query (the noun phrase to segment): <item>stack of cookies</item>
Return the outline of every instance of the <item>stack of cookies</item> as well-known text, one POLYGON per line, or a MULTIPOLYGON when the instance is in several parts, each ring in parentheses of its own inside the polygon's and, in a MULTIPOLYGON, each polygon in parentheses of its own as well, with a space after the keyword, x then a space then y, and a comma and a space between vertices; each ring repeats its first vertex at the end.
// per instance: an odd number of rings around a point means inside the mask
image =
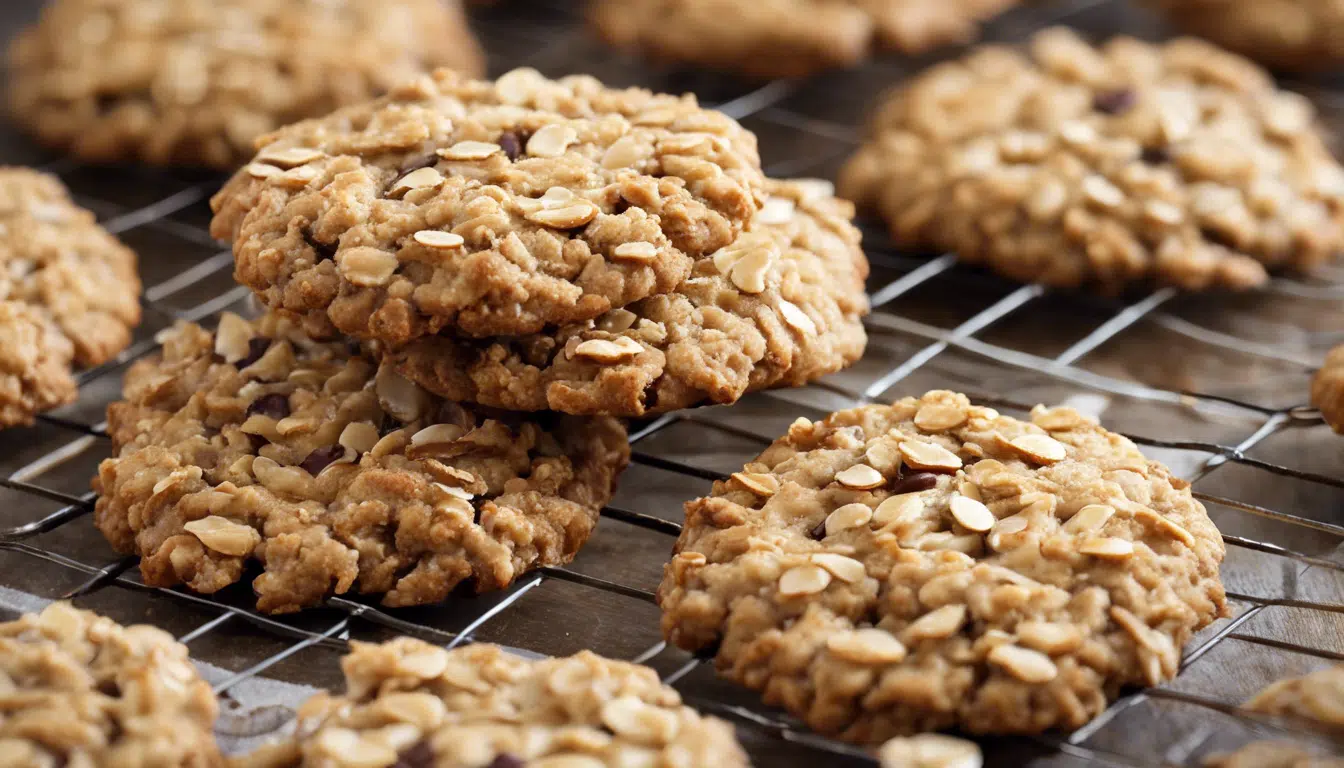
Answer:
POLYGON ((387 97, 264 135, 257 153, 214 198, 213 234, 233 243, 239 280, 254 290, 266 313, 254 321, 226 313, 214 333, 186 324, 163 336, 163 354, 134 365, 107 422, 116 454, 99 468, 97 524, 118 550, 141 555, 145 581, 211 593, 241 580, 251 561, 264 568, 253 582, 261 611, 293 611, 351 591, 378 594, 387 606, 443 601, 458 585, 502 589, 527 569, 568 562, 589 536, 630 455, 622 419, 735 400, 751 390, 804 384, 856 361, 863 354, 866 265, 849 204, 836 199, 823 181, 768 181, 760 171, 755 137, 725 115, 699 107, 693 98, 607 88, 589 76, 550 81, 531 70, 517 70, 489 83, 442 70, 396 87, 387 97))

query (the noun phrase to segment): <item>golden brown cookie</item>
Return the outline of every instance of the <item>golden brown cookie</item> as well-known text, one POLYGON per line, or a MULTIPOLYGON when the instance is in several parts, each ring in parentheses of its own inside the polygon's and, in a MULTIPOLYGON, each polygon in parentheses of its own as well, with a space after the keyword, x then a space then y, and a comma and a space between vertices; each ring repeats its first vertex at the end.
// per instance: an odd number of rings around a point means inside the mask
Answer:
POLYGON ((1276 69, 1291 71, 1321 71, 1337 68, 1344 60, 1344 0, 1149 0, 1150 4, 1161 10, 1181 29, 1201 36, 1276 69))

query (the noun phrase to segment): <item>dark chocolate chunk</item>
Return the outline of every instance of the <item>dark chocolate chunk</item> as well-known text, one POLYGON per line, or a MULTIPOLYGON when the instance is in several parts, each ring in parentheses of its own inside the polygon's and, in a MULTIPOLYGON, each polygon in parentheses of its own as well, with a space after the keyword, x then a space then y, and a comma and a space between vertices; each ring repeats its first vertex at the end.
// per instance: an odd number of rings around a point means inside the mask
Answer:
POLYGON ((242 359, 238 361, 235 365, 239 370, 246 368, 259 360, 271 346, 271 339, 264 337, 255 337, 249 340, 248 354, 242 359))
POLYGON ((325 468, 345 455, 345 447, 340 445, 331 445, 313 450, 299 466, 311 475, 316 476, 325 468))
POLYGON ((1094 97, 1093 105, 1097 111, 1111 115, 1118 115, 1128 111, 1137 103, 1137 97, 1134 91, 1127 89, 1098 92, 1094 97))
POLYGON ((290 409, 287 395, 279 393, 264 394, 256 399, 246 408, 245 416, 250 416, 258 413, 278 420, 284 418, 290 414, 290 409))
POLYGON ((892 485, 891 489, 892 495, 924 491, 937 487, 937 475, 931 472, 916 472, 911 474, 903 476, 892 485))

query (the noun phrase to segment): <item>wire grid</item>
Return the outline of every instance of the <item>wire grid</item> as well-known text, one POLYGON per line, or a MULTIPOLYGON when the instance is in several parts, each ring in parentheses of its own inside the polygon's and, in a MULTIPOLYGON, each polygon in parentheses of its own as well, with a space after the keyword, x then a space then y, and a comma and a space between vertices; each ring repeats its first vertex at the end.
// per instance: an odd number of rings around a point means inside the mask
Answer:
MULTIPOLYGON (((808 390, 765 393, 754 402, 779 415, 836 406, 878 401, 952 352, 1054 381, 1070 389, 1211 414, 1235 414, 1254 426, 1238 439, 1213 441, 1128 435, 1141 446, 1196 455, 1188 478, 1195 483, 1224 467, 1239 465, 1303 484, 1344 490, 1342 478, 1277 464, 1251 455, 1252 449, 1293 429, 1319 424, 1319 415, 1307 408, 1151 386, 1084 367, 1081 362, 1143 321, 1210 348, 1231 351, 1305 373, 1313 362, 1301 354, 1197 324, 1162 310, 1180 298, 1165 288, 1127 302, 1103 303, 1104 319, 1063 350, 1044 355, 985 339, 995 324, 1028 315, 1054 293, 1038 285, 1012 287, 958 266, 952 254, 923 260, 897 253, 880 233, 868 231, 865 243, 877 275, 871 291, 875 312, 867 323, 875 347, 893 335, 919 342, 855 387, 833 378, 808 390), (999 293, 950 326, 909 317, 899 311, 904 301, 947 277, 992 286, 999 293)), ((147 587, 134 576, 135 558, 74 557, 43 545, 42 538, 86 517, 93 507, 92 493, 73 493, 45 480, 66 463, 106 446, 105 423, 77 407, 41 417, 42 424, 62 435, 55 450, 45 450, 0 480, 0 487, 58 508, 0 531, 0 551, 44 561, 79 575, 79 584, 61 596, 74 599, 110 588, 164 594, 206 610, 213 617, 180 637, 185 644, 200 641, 228 624, 245 622, 286 643, 282 649, 215 684, 220 695, 313 647, 341 649, 359 627, 369 625, 453 646, 472 640, 546 582, 565 582, 633 602, 654 603, 651 590, 569 568, 549 567, 530 573, 497 599, 475 601, 464 624, 452 631, 354 599, 332 597, 318 627, 292 617, 274 618, 212 596, 147 587)), ((117 378, 126 365, 158 348, 149 332, 180 319, 205 322, 246 299, 246 289, 228 282, 233 260, 205 233, 202 201, 218 186, 219 179, 144 172, 108 187, 105 178, 64 159, 45 166, 65 178, 82 202, 104 214, 105 227, 127 238, 168 236, 195 249, 185 268, 145 282, 146 329, 118 359, 79 374, 82 396, 100 388, 115 398, 117 378), (129 198, 138 202, 130 207, 108 201, 129 198)), ((1208 750, 1212 732, 1196 728, 1159 753, 1136 755, 1116 747, 1109 729, 1148 702, 1225 715, 1251 731, 1320 739, 1293 724, 1244 714, 1215 696, 1162 687, 1127 693, 1090 724, 1071 734, 1045 734, 990 753, 990 765, 1080 765, 1186 765, 1208 750)), ((774 81, 722 99, 718 107, 739 119, 827 140, 841 152, 795 155, 766 166, 769 173, 780 176, 816 169, 843 156, 857 141, 854 126, 808 115, 787 105, 800 85, 774 81)), ((749 744, 776 742, 760 754, 795 753, 765 764, 873 764, 869 752, 809 733, 791 718, 756 704, 753 698, 687 694, 690 704, 733 719, 754 735, 749 744)), ((1229 590, 1228 598, 1243 609, 1200 635, 1186 651, 1182 673, 1228 640, 1323 660, 1344 661, 1344 653, 1303 642, 1271 638, 1245 631, 1251 621, 1277 607, 1344 616, 1344 602, 1299 598, 1287 590, 1276 596, 1229 590)), ((690 427, 741 441, 748 456, 774 437, 758 425, 742 426, 722 408, 675 413, 637 425, 630 432, 635 464, 695 481, 724 479, 725 472, 649 447, 678 428, 690 427)), ((486 16, 481 30, 492 51, 531 50, 521 61, 555 75, 575 43, 573 10, 561 0, 541 7, 531 27, 504 13, 486 16)), ((1204 504, 1337 542, 1344 540, 1344 526, 1223 495, 1195 491, 1204 504)), ((1329 556, 1288 547, 1271 537, 1227 534, 1228 547, 1278 558, 1298 578, 1313 570, 1338 579, 1344 566, 1329 556)), ((996 36, 1014 40, 1048 23, 1078 20, 1114 2, 1077 0, 1011 13, 996 36)), ((657 641, 631 660, 650 663, 662 659, 664 681, 679 686, 704 667, 707 660, 686 656, 657 641)), ((669 546, 681 525, 631 504, 614 504, 603 511, 604 518, 653 533, 669 546)), ((1339 270, 1322 281, 1276 280, 1270 290, 1280 296, 1316 299, 1344 296, 1339 270)), ((974 400, 1023 412, 1032 404, 969 389, 974 400)))

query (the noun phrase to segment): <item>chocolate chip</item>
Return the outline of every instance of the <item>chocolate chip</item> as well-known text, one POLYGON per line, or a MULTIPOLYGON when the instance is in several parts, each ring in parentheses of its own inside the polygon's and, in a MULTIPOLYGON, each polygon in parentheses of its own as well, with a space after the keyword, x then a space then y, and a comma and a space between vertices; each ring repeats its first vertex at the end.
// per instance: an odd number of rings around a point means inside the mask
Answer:
POLYGON ((929 472, 917 472, 902 477, 893 484, 890 490, 893 495, 924 491, 936 487, 938 478, 936 474, 929 472))
POLYGON ((810 537, 819 541, 824 539, 826 535, 826 520, 824 517, 819 523, 810 530, 810 537))
POLYGON ((520 758, 510 754, 505 753, 499 755, 489 764, 488 768, 524 768, 525 762, 520 758))
POLYGON ((523 154, 523 142, 520 136, 516 132, 508 131, 500 135, 497 142, 504 152, 510 161, 514 161, 523 154))
POLYGON ((331 445, 313 450, 299 466, 311 475, 316 476, 325 468, 345 455, 345 447, 340 445, 331 445))
POLYGON ((250 416, 258 413, 278 420, 288 416, 290 412, 288 397, 280 393, 272 393, 263 395, 255 399, 246 409, 245 416, 250 416))
POLYGON ((271 339, 264 337, 255 337, 249 340, 248 354, 234 365, 240 370, 245 369, 259 360, 266 352, 269 348, 271 343, 271 339))
POLYGON ((1131 109, 1137 103, 1137 97, 1133 90, 1126 89, 1099 92, 1094 97, 1093 105, 1095 110, 1111 115, 1119 115, 1131 109))
POLYGON ((303 229, 302 234, 305 243, 317 253, 319 261, 327 261, 333 259, 337 251, 337 246, 334 244, 329 244, 318 241, 315 237, 308 229, 303 229))
POLYGON ((433 748, 427 740, 420 740, 398 754, 397 762, 393 764, 392 768, 431 768, 435 763, 433 748))
POLYGON ((1170 162, 1171 156, 1168 150, 1162 147, 1145 147, 1142 151, 1141 158, 1144 163, 1151 165, 1158 165, 1170 162))
POLYGON ((270 442, 267 438, 261 435, 248 433, 247 436, 251 445, 252 451, 254 454, 260 451, 261 448, 270 442))

